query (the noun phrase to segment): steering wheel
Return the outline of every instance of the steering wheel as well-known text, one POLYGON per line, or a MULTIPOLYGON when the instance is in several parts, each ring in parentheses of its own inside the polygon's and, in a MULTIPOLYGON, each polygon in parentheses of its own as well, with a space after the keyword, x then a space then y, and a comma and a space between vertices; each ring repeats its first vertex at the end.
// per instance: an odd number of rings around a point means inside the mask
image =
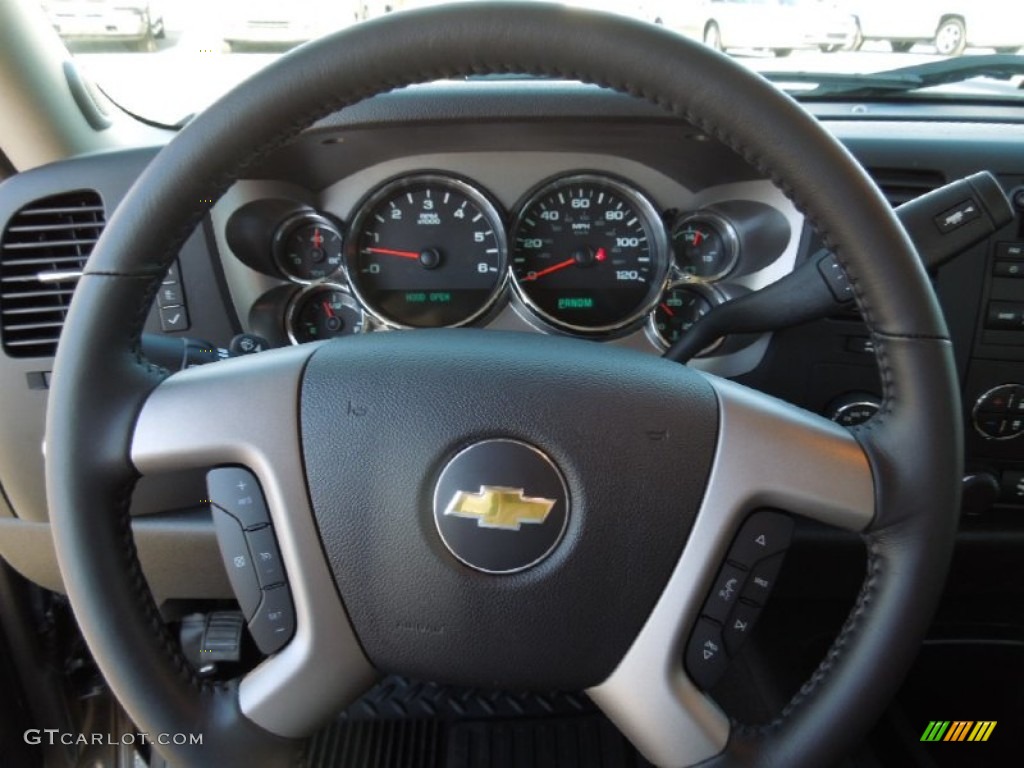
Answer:
POLYGON ((48 501, 60 567, 81 630, 106 680, 137 726, 148 733, 203 733, 202 743, 159 747, 179 765, 278 765, 297 758, 306 736, 385 671, 438 681, 510 688, 584 689, 655 765, 824 765, 854 745, 884 708, 911 662, 939 597, 956 527, 962 438, 951 346, 937 302, 911 245, 877 190, 845 149, 790 98, 718 53, 662 29, 613 16, 532 3, 440 7, 367 22, 302 47, 268 67, 201 114, 160 152, 115 211, 78 285, 56 359, 46 432, 48 501), (748 388, 653 357, 578 340, 470 330, 398 332, 277 350, 168 375, 140 355, 140 332, 165 270, 215 199, 253 163, 289 141, 318 118, 390 89, 441 78, 507 72, 576 79, 650 100, 728 146, 781 187, 817 228, 846 268, 873 338, 885 399, 875 419, 853 432, 748 388), (165 628, 140 569, 130 530, 129 499, 138 475, 221 465, 244 465, 263 489, 294 604, 294 637, 242 678, 225 684, 199 680, 165 628), (860 533, 867 546, 867 575, 853 610, 823 662, 774 722, 756 727, 735 723, 695 684, 682 661, 705 599, 732 541, 752 512, 766 507, 860 533), (439 522, 481 486, 514 487, 530 514, 555 518, 558 536, 532 560, 514 552, 506 567, 479 568, 545 527, 517 518, 501 532, 472 524, 449 536, 439 522))

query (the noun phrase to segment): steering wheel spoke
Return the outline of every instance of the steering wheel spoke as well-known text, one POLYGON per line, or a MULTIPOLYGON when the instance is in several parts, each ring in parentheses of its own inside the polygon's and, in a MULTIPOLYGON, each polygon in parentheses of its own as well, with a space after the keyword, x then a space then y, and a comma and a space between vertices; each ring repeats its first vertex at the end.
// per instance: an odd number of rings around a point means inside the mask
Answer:
POLYGON ((756 510, 771 507, 854 532, 870 527, 874 506, 874 488, 867 458, 849 431, 825 419, 728 380, 709 377, 719 399, 719 439, 708 487, 687 543, 665 589, 631 648, 609 679, 588 693, 655 765, 692 766, 721 752, 729 739, 729 722, 715 703, 699 689, 683 667, 688 643, 700 618, 703 605, 732 542, 746 518, 756 510))
POLYGON ((280 350, 188 370, 168 378, 149 395, 138 417, 131 452, 133 463, 142 474, 229 464, 245 466, 254 473, 263 489, 294 604, 297 625, 291 641, 240 680, 238 701, 243 715, 273 734, 299 738, 365 689, 375 677, 358 644, 324 557, 309 503, 299 439, 298 402, 301 372, 312 351, 309 347, 280 350))

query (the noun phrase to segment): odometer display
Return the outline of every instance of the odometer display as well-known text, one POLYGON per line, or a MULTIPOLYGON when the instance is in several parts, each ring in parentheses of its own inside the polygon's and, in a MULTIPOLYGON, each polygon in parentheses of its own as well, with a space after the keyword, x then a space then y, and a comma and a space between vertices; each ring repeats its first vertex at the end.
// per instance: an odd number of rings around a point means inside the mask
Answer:
POLYGON ((353 221, 346 256, 351 287, 368 311, 386 324, 398 327, 448 327, 466 324, 486 313, 502 290, 507 272, 506 240, 500 214, 481 192, 459 179, 437 175, 420 175, 391 181, 373 194, 360 208, 353 221))
POLYGON ((667 270, 666 234, 654 206, 638 191, 614 179, 595 175, 581 175, 554 180, 533 194, 521 207, 512 231, 512 271, 517 292, 524 304, 550 325, 570 332, 603 333, 621 329, 641 320, 658 299, 667 270))

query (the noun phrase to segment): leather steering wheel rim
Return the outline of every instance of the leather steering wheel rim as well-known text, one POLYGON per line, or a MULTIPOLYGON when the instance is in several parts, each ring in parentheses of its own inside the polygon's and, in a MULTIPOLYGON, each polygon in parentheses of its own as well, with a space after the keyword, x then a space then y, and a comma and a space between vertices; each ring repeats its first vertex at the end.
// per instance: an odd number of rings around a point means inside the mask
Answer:
POLYGON ((381 92, 420 82, 472 74, 511 72, 582 80, 651 101, 728 146, 782 188, 825 238, 846 269, 873 340, 885 390, 881 414, 855 434, 872 470, 875 515, 864 532, 869 570, 856 606, 824 661, 775 722, 754 728, 733 723, 727 743, 711 765, 822 765, 849 749, 880 713, 909 667, 939 597, 956 527, 962 445, 956 376, 944 320, 916 254, 882 197, 848 152, 790 98, 720 54, 662 29, 612 16, 526 2, 436 8, 369 21, 297 49, 230 93, 195 119, 159 153, 113 214, 77 288, 57 355, 47 418, 47 494, 60 567, 82 633, 113 691, 141 729, 153 733, 204 732, 203 745, 162 747, 176 764, 280 765, 301 755, 302 741, 271 734, 240 711, 237 683, 214 685, 197 680, 166 631, 142 574, 131 537, 128 504, 138 473, 132 458, 132 432, 148 397, 168 375, 141 357, 141 329, 163 273, 212 204, 250 165, 326 115, 381 92))

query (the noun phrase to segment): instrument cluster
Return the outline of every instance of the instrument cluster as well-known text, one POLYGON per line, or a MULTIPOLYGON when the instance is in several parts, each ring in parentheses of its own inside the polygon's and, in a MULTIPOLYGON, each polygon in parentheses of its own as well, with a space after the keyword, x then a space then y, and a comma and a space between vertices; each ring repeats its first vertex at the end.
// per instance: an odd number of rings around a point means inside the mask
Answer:
POLYGON ((643 329, 654 347, 665 350, 714 305, 734 297, 744 289, 726 282, 758 266, 744 254, 743 213, 713 206, 697 211, 662 210, 637 186, 607 173, 582 171, 554 176, 528 191, 507 215, 489 191, 465 177, 426 170, 390 179, 363 196, 347 222, 295 200, 259 198, 235 210, 226 223, 226 240, 233 253, 248 267, 291 283, 280 317, 289 341, 297 343, 379 330, 485 325, 507 305, 538 330, 603 339, 619 337, 643 329))

